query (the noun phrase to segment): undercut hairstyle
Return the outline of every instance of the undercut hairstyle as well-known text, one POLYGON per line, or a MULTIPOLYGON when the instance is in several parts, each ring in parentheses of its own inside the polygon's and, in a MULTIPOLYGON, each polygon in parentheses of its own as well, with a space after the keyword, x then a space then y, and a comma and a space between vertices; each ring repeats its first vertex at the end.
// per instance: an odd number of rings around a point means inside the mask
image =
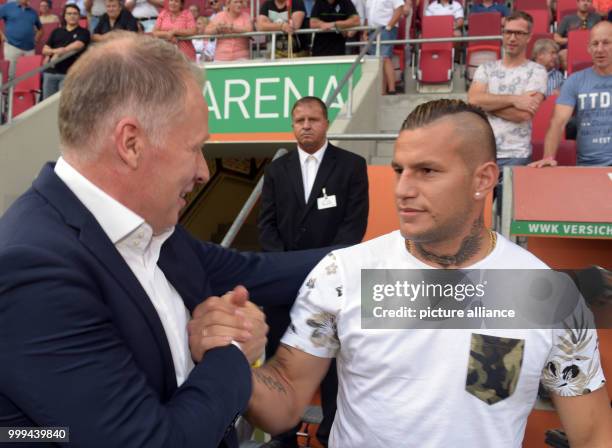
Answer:
POLYGON ((450 117, 456 119, 456 126, 460 129, 465 126, 470 126, 465 120, 461 120, 460 114, 469 114, 477 120, 482 130, 481 135, 482 144, 475 148, 471 148, 472 151, 480 149, 484 157, 487 161, 496 161, 496 143, 494 134, 486 114, 482 109, 478 107, 460 100, 446 99, 440 99, 427 102, 416 107, 407 117, 402 124, 400 131, 418 129, 426 126, 440 119, 450 117))
POLYGON ((548 38, 542 38, 537 40, 534 44, 532 51, 532 60, 536 60, 538 56, 546 51, 553 50, 558 53, 559 49, 559 45, 553 40, 548 38))
POLYGON ((325 119, 328 120, 328 110, 326 105, 320 98, 313 96, 304 96, 295 102, 292 108, 291 113, 292 118, 293 116, 294 110, 299 106, 304 104, 315 103, 320 107, 323 112, 325 119))
POLYGON ((531 33, 533 25, 533 18, 529 13, 522 11, 515 11, 510 14, 510 15, 506 17, 505 21, 506 25, 509 22, 517 20, 525 20, 528 24, 528 32, 530 32, 531 33))
POLYGON ((174 45, 155 37, 123 31, 114 31, 108 40, 94 45, 81 56, 68 72, 60 99, 58 118, 60 139, 63 149, 71 148, 74 155, 84 160, 96 158, 101 146, 99 142, 112 133, 118 121, 128 116, 136 118, 151 140, 157 144, 163 144, 169 128, 175 124, 177 116, 183 111, 188 88, 191 82, 203 84, 203 72, 188 61, 174 45))

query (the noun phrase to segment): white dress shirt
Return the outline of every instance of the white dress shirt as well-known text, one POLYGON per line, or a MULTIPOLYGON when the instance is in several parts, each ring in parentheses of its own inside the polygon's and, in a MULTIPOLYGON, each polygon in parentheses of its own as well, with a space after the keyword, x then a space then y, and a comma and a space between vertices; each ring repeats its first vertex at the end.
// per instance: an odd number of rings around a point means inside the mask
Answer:
POLYGON ((307 203, 310 196, 313 184, 328 144, 327 139, 322 147, 312 154, 309 154, 298 146, 298 151, 305 196, 305 203, 307 203))
POLYGON ((58 176, 92 214, 134 274, 156 309, 164 329, 172 355, 178 387, 183 383, 194 366, 189 349, 187 329, 187 325, 190 315, 181 297, 167 279, 157 264, 163 243, 172 235, 174 228, 159 235, 153 235, 153 229, 139 216, 96 186, 60 157, 55 166, 55 172, 58 176))

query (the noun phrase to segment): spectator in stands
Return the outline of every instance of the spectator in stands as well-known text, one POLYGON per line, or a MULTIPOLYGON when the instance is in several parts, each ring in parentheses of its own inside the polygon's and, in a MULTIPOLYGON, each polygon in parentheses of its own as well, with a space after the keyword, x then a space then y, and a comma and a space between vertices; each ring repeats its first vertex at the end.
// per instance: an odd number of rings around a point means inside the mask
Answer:
POLYGON ((39 19, 41 24, 54 23, 60 23, 60 20, 58 16, 52 13, 50 7, 51 7, 50 0, 41 0, 39 4, 39 19))
MULTIPOLYGON (((404 0, 367 0, 366 7, 366 25, 374 27, 384 27, 380 35, 382 41, 397 39, 398 33, 398 24, 403 12, 404 4, 404 0)), ((393 45, 388 44, 380 45, 380 55, 383 59, 383 76, 382 93, 390 95, 396 94, 396 80, 395 73, 392 62, 393 50, 393 45)), ((369 49, 369 54, 375 55, 376 51, 375 44, 369 49)))
POLYGON ((196 4, 192 4, 189 6, 189 10, 193 17, 196 21, 196 23, 199 16, 200 18, 200 9, 198 5, 196 4))
POLYGON ((502 20, 510 14, 508 7, 503 3, 498 2, 493 0, 484 0, 480 3, 475 3, 471 5, 470 9, 470 13, 477 13, 498 12, 502 15, 502 20))
POLYGON ((15 74, 17 59, 21 56, 34 54, 35 42, 39 40, 42 35, 42 25, 36 12, 29 5, 29 0, 18 0, 0 6, 0 19, 4 20, 5 24, 4 33, 0 32, 0 43, 3 43, 4 58, 9 61, 9 78, 13 78, 15 74))
POLYGON ((60 90, 62 86, 68 70, 76 61, 86 48, 90 41, 90 34, 88 30, 79 26, 80 12, 77 5, 73 4, 66 4, 63 9, 63 26, 55 29, 51 34, 47 42, 43 48, 42 53, 45 57, 45 63, 52 61, 60 57, 69 52, 78 51, 77 53, 59 62, 53 67, 47 69, 43 74, 43 99, 47 98, 60 90))
POLYGON ((122 30, 136 32, 140 32, 140 26, 138 22, 128 10, 121 5, 122 0, 105 0, 106 13, 102 15, 94 31, 92 39, 95 42, 101 41, 109 37, 108 32, 116 30, 122 30))
POLYGON ((225 0, 210 0, 210 5, 213 12, 209 18, 210 19, 212 20, 216 14, 217 14, 223 10, 225 5, 225 0))
POLYGON ((516 165, 526 165, 531 159, 531 120, 544 98, 547 86, 547 74, 544 67, 526 58, 526 48, 531 35, 533 20, 529 14, 518 10, 507 17, 503 30, 503 56, 501 60, 485 63, 476 70, 473 81, 468 92, 469 102, 480 107, 486 111, 495 135, 497 148, 497 162, 500 167, 516 165))
MULTIPOLYGON (((328 121, 326 105, 317 97, 303 97, 294 104, 292 111, 292 126, 297 142, 297 149, 277 159, 266 168, 259 219, 260 242, 264 251, 292 251, 338 245, 350 245, 360 243, 366 230, 369 206, 367 168, 365 160, 359 156, 330 144, 327 139, 328 121)), ((335 401, 338 390, 336 370, 333 364, 321 385, 322 406, 324 418, 316 437, 326 446, 336 410, 335 401)), ((280 339, 290 322, 290 307, 265 307, 266 318, 270 328, 269 341, 266 352, 268 359, 276 352, 280 339)), ((279 447, 297 447, 295 431, 277 438, 279 447)))
POLYGON ((346 38, 344 30, 346 28, 355 27, 360 25, 360 19, 355 7, 351 0, 316 0, 311 14, 310 23, 310 27, 328 31, 315 34, 312 50, 312 56, 321 56, 344 55, 346 52, 346 38))
POLYGON ((590 11, 592 4, 592 0, 577 0, 577 9, 576 14, 566 15, 561 21, 556 32, 553 35, 554 39, 562 48, 559 53, 561 69, 565 71, 567 68, 567 49, 568 35, 569 31, 580 29, 590 29, 601 20, 601 17, 596 13, 590 11))
MULTIPOLYGON (((226 10, 219 12, 210 22, 206 28, 206 34, 222 34, 243 33, 253 31, 253 26, 250 15, 242 9, 244 5, 243 0, 228 0, 226 10)), ((214 56, 214 61, 229 61, 250 59, 250 37, 233 37, 231 38, 217 38, 214 56)))
POLYGON ((577 138, 577 165, 600 166, 612 166, 612 135, 610 128, 612 121, 612 23, 603 21, 593 27, 590 33, 589 52, 593 59, 593 67, 572 74, 565 82, 561 89, 545 140, 543 159, 533 163, 533 167, 557 166, 555 157, 566 125, 575 112, 578 131, 577 138))
MULTIPOLYGON (((209 62, 214 60, 215 51, 216 43, 214 40, 200 38, 198 39, 193 39, 192 43, 196 52, 196 61, 198 62, 202 61, 209 62)), ((199 16, 196 21, 196 26, 197 34, 201 35, 206 34, 206 28, 209 23, 209 19, 203 16, 199 16)))
MULTIPOLYGON (((495 329, 480 319, 468 329, 463 320, 454 318, 452 330, 429 327, 411 328, 419 325, 418 319, 402 319, 399 315, 415 297, 403 292, 390 269, 412 270, 420 273, 402 283, 425 283, 424 288, 439 287, 445 272, 436 273, 437 280, 423 281, 423 273, 436 269, 547 269, 546 265, 533 255, 483 225, 484 201, 497 181, 494 135, 482 111, 457 100, 439 100, 418 106, 405 120, 395 145, 392 167, 395 172, 395 191, 400 229, 369 241, 329 253, 308 276, 291 311, 291 323, 274 358, 253 372, 253 393, 246 416, 256 426, 274 434, 296 423, 329 367, 331 359, 337 359, 340 388, 338 407, 330 439, 331 448, 390 447, 465 448, 519 447, 541 382, 551 396, 573 447, 606 447, 612 439, 612 415, 598 348, 595 328, 495 329), (393 291, 380 294, 380 313, 370 314, 373 293, 379 286, 393 291), (380 270, 382 283, 368 283, 366 269, 380 270)), ((417 292, 416 307, 422 310, 433 301, 446 312, 451 310, 442 301, 417 292)), ((582 301, 583 315, 593 318, 582 301)), ((521 296, 518 303, 530 300, 521 296)))
POLYGON ((454 32, 455 36, 461 36, 464 23, 464 14, 463 5, 459 2, 455 0, 435 0, 428 4, 425 10, 425 16, 442 16, 451 15, 454 19, 454 32))
POLYGON ((88 15, 88 22, 90 32, 93 33, 97 26, 102 16, 106 13, 106 9, 105 0, 85 0, 85 5, 88 15))
POLYGON ((596 11, 600 16, 605 17, 608 15, 609 11, 611 11, 612 9, 612 0, 593 0, 593 5, 596 11))
POLYGON ((209 180, 209 173, 202 149, 208 137, 208 108, 202 93, 202 75, 174 46, 154 37, 117 31, 111 39, 89 49, 69 71, 59 103, 58 116, 61 156, 56 163, 45 164, 31 189, 15 201, 0 218, 0 283, 1 287, 0 338, 0 421, 7 426, 52 426, 60 422, 70 428, 70 445, 85 447, 124 447, 171 448, 215 447, 238 448, 234 423, 238 415, 246 409, 251 393, 251 364, 264 351, 266 320, 247 294, 261 306, 291 302, 307 273, 324 254, 323 249, 286 254, 245 254, 195 239, 177 222, 188 192, 209 180), (211 319, 221 326, 230 324, 242 326, 243 334, 225 338, 209 338, 202 333, 204 323, 211 319), (242 311, 229 318, 222 312, 226 301, 242 311))
POLYGON ((546 38, 536 40, 532 50, 532 59, 539 64, 543 66, 547 70, 548 76, 546 96, 554 95, 558 95, 561 87, 564 81, 564 77, 562 73, 558 68, 558 58, 559 46, 554 40, 546 38))
POLYGON ((291 36, 292 44, 292 52, 293 56, 301 57, 310 55, 307 42, 309 36, 293 34, 295 31, 303 28, 306 11, 302 0, 293 0, 291 3, 291 17, 289 17, 288 6, 288 0, 267 0, 261 5, 256 25, 259 31, 281 31, 286 35, 277 36, 276 41, 276 57, 281 58, 289 57, 289 36, 291 36))
POLYGON ((74 4, 78 6, 81 16, 81 18, 87 18, 87 15, 86 0, 69 0, 65 3, 68 4, 74 4))
POLYGON ((164 0, 126 0, 125 6, 139 22, 142 29, 145 33, 152 32, 159 15, 159 9, 164 8, 164 0))
POLYGON ((183 8, 184 0, 168 0, 168 6, 160 12, 153 30, 153 35, 166 40, 177 45, 178 47, 190 60, 195 61, 195 50, 191 40, 178 40, 177 37, 193 36, 196 32, 196 22, 189 10, 183 8))

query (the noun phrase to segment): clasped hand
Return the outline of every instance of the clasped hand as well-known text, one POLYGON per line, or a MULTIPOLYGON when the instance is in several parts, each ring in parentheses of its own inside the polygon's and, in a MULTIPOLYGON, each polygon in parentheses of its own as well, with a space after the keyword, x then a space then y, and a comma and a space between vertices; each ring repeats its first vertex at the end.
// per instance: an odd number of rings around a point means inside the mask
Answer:
POLYGON ((207 350, 228 345, 233 341, 237 342, 248 361, 252 364, 262 355, 267 341, 268 326, 265 320, 265 314, 254 304, 248 300, 248 291, 242 286, 236 286, 233 290, 220 297, 214 296, 210 297, 196 307, 192 314, 192 319, 188 324, 189 344, 192 358, 199 363, 207 350))

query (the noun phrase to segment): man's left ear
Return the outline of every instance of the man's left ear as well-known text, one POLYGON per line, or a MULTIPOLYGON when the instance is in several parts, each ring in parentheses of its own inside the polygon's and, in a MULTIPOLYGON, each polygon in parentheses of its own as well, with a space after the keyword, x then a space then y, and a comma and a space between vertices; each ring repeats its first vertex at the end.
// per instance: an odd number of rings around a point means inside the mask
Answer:
POLYGON ((478 166, 475 171, 473 178, 474 198, 478 200, 483 199, 494 189, 497 184, 499 175, 499 169, 496 163, 492 161, 488 161, 478 166))
POLYGON ((114 141, 117 154, 122 161, 132 170, 137 169, 142 156, 145 136, 139 121, 132 117, 125 117, 116 124, 114 131, 114 141))

